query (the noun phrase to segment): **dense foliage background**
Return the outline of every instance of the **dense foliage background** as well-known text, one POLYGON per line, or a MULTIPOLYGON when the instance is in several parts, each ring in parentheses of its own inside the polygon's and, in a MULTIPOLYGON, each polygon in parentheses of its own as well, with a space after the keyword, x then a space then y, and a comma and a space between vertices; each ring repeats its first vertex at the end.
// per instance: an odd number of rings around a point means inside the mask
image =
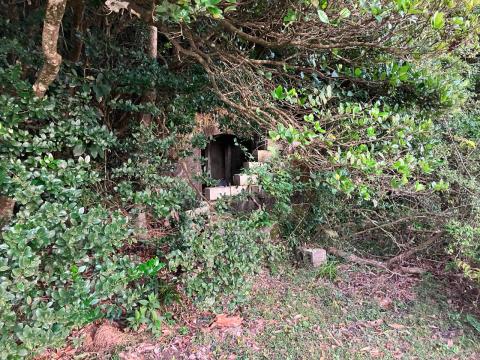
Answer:
POLYGON ((105 316, 136 328, 145 323, 154 333, 161 329, 163 305, 178 298, 174 285, 182 284, 186 293, 205 306, 218 306, 227 294, 232 306, 246 299, 250 277, 263 265, 270 265, 302 243, 313 243, 381 256, 390 267, 408 264, 410 255, 425 250, 469 278, 480 281, 479 119, 478 94, 480 83, 478 47, 480 4, 477 0, 313 1, 227 1, 211 0, 139 2, 61 1, 18 2, 0 7, 0 187, 4 208, 0 248, 0 358, 24 357, 62 344, 72 329, 105 316), (200 202, 189 182, 174 176, 179 159, 191 154, 193 147, 204 147, 209 139, 197 131, 197 114, 213 114, 219 123, 245 137, 268 134, 282 149, 271 163, 256 170, 263 188, 273 200, 273 205, 247 214, 231 214, 228 202, 218 202, 216 220, 191 215, 200 202), (272 240, 259 230, 274 225, 278 239, 272 240), (58 26, 41 31, 56 15, 58 26), (61 56, 58 68, 48 62, 56 57, 56 49, 61 56), (42 38, 55 40, 42 47, 42 38))

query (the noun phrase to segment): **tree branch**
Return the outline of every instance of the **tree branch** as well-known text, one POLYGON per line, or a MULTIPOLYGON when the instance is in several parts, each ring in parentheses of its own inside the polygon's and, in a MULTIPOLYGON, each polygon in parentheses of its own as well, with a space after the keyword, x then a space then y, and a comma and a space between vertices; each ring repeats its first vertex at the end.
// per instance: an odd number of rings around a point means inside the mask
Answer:
POLYGON ((49 86, 53 82, 57 75, 62 61, 62 56, 57 51, 57 45, 59 34, 59 30, 65 10, 67 0, 49 0, 47 5, 42 36, 42 48, 45 61, 36 81, 33 86, 33 89, 37 97, 43 97, 49 86))
MULTIPOLYGON (((336 256, 341 257, 348 261, 353 262, 360 265, 367 265, 372 266, 388 271, 392 272, 392 269, 387 265, 389 264, 377 260, 361 258, 353 254, 350 254, 344 251, 337 249, 333 247, 328 248, 328 252, 336 256)), ((410 274, 417 275, 421 274, 426 271, 422 269, 417 267, 410 267, 400 266, 398 270, 406 274, 410 274)))
POLYGON ((73 11, 73 19, 71 39, 72 44, 72 48, 70 52, 70 60, 73 62, 78 62, 80 58, 83 46, 82 35, 82 27, 84 18, 85 6, 85 0, 72 0, 71 7, 73 11))

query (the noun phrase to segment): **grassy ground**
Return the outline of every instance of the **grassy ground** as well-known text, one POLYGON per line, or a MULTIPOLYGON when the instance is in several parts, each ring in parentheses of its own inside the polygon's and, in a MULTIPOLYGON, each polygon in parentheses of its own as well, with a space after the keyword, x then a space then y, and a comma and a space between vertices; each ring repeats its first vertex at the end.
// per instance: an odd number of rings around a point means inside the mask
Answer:
POLYGON ((419 279, 381 272, 367 268, 345 265, 331 265, 321 269, 295 269, 289 266, 276 275, 261 274, 256 278, 251 301, 236 313, 244 319, 241 327, 208 329, 208 322, 194 321, 195 325, 179 322, 168 338, 159 343, 152 343, 133 346, 114 356, 123 359, 163 359, 373 359, 480 359, 480 338, 474 329, 464 322, 465 314, 461 315, 453 309, 441 284, 430 275, 419 279))
POLYGON ((195 337, 195 343, 210 346, 214 356, 220 358, 232 353, 242 359, 367 359, 371 358, 394 359, 476 359, 480 358, 480 343, 474 331, 461 322, 461 316, 450 309, 448 304, 434 280, 428 277, 417 283, 389 275, 392 289, 387 289, 390 283, 375 284, 374 278, 379 274, 365 272, 361 269, 343 268, 336 282, 325 281, 318 271, 298 270, 283 274, 277 278, 267 277, 257 286, 253 301, 242 312, 251 327, 240 335, 234 334, 220 336, 216 333, 204 333, 195 337))

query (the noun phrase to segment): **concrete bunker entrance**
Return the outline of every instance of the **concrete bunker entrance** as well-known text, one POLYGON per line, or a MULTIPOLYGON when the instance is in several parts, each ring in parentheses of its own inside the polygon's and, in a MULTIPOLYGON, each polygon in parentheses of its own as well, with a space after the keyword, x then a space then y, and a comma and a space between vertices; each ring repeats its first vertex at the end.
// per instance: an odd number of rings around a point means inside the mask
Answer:
POLYGON ((245 151, 251 154, 254 149, 254 141, 246 139, 242 139, 234 135, 228 134, 220 134, 215 136, 214 136, 211 142, 209 142, 202 155, 206 160, 206 173, 210 175, 210 177, 218 181, 217 186, 229 186, 233 184, 233 176, 240 173, 244 162, 248 161, 245 151))

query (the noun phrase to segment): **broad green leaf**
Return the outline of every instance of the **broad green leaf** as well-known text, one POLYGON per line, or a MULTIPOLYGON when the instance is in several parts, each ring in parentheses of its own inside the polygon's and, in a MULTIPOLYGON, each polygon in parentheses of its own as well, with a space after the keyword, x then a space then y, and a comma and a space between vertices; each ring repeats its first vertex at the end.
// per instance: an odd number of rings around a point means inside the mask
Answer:
POLYGON ((289 9, 286 16, 283 19, 284 23, 288 25, 289 24, 296 21, 297 19, 297 14, 295 10, 291 9, 289 9))
POLYGON ((432 27, 437 30, 442 29, 445 25, 445 20, 444 13, 440 12, 437 11, 432 17, 431 22, 432 27))
POLYGON ((278 85, 272 93, 272 97, 275 99, 279 100, 283 100, 285 97, 284 91, 282 85, 278 85))
POLYGON ((222 11, 220 8, 213 6, 208 8, 208 12, 210 13, 213 18, 218 19, 223 18, 222 11))
POLYGON ((350 10, 347 8, 343 8, 340 12, 340 14, 339 12, 340 17, 345 18, 349 18, 351 14, 350 10))
POLYGON ((425 185, 417 181, 416 180, 415 187, 415 191, 420 192, 420 191, 424 191, 426 187, 425 186, 425 185))
POLYGON ((326 88, 326 94, 327 98, 331 98, 332 96, 332 86, 330 85, 329 84, 326 88))
POLYGON ((85 150, 85 146, 82 144, 77 144, 73 149, 73 155, 75 156, 79 156, 83 154, 85 150))
POLYGON ((318 8, 317 13, 321 22, 328 24, 329 24, 329 19, 327 14, 323 10, 319 9, 318 8))

